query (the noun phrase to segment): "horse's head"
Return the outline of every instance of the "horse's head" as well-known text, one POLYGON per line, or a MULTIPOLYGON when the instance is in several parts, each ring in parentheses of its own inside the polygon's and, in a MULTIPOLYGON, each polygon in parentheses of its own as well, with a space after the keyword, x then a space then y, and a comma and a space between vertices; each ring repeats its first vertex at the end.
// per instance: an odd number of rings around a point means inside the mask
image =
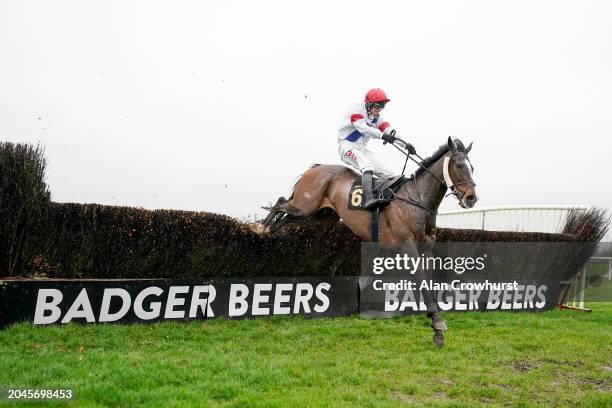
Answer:
POLYGON ((473 167, 470 162, 468 156, 472 146, 472 143, 466 148, 460 140, 448 137, 448 145, 450 154, 447 154, 444 159, 444 165, 443 169, 444 179, 447 185, 451 190, 452 194, 456 196, 459 201, 460 206, 464 208, 472 208, 478 199, 475 189, 476 185, 472 177, 473 167))

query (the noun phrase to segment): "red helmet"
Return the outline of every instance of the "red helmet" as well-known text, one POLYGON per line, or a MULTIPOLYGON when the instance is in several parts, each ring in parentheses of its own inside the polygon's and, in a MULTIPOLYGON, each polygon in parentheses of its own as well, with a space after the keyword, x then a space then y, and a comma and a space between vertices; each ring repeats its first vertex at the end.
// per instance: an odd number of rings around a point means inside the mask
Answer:
POLYGON ((366 104, 378 102, 389 102, 390 100, 382 89, 378 88, 375 88, 370 90, 366 93, 365 100, 366 104))

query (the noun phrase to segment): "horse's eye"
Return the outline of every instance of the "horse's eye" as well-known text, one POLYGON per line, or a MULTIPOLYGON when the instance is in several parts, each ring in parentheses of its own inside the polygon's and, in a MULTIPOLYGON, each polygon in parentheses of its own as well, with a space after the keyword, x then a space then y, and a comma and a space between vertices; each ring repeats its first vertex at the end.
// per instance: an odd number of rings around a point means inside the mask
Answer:
POLYGON ((461 169, 465 168, 465 165, 461 164, 457 164, 456 167, 459 169, 461 169))

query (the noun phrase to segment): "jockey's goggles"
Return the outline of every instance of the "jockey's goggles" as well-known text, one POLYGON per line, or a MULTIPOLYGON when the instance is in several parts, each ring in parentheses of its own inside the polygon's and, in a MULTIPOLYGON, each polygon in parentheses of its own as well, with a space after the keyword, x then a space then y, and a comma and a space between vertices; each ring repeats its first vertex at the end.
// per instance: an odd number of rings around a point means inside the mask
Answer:
POLYGON ((381 109, 385 108, 386 102, 374 102, 373 104, 372 102, 372 107, 375 108, 381 109))

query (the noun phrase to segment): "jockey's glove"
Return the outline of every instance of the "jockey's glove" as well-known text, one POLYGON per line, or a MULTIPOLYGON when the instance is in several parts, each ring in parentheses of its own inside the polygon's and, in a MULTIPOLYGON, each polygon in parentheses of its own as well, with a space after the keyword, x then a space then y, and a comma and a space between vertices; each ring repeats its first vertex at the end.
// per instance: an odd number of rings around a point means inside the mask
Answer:
POLYGON ((385 143, 389 143, 393 144, 394 143, 396 139, 395 135, 395 131, 390 132, 392 133, 383 133, 382 135, 382 139, 385 143))

